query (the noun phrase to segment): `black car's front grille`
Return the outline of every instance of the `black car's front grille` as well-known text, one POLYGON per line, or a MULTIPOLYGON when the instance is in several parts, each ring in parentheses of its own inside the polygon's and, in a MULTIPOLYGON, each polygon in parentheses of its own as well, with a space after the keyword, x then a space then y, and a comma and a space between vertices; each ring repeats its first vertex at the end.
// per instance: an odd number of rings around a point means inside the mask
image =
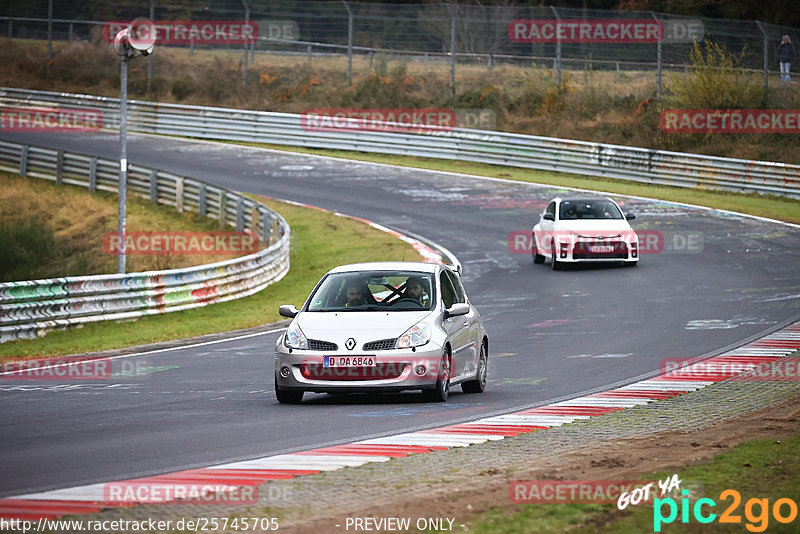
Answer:
POLYGON ((396 337, 391 339, 386 339, 368 342, 363 345, 363 350, 366 351, 389 350, 394 348, 396 341, 396 337))
POLYGON ((334 351, 338 350, 338 345, 334 343, 325 341, 309 339, 308 342, 310 350, 323 351, 334 351))

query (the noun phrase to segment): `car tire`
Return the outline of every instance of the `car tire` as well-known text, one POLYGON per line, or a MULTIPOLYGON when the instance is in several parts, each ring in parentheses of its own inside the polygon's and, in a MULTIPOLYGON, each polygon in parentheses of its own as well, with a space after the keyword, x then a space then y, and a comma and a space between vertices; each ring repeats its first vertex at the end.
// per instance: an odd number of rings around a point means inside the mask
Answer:
POLYGON ((482 343, 475 380, 464 382, 461 387, 463 392, 468 393, 480 393, 485 390, 487 377, 488 365, 488 357, 486 344, 482 343))
POLYGON ((532 241, 532 256, 534 264, 542 264, 545 259, 545 255, 538 254, 538 250, 536 246, 536 239, 534 234, 532 241))
POLYGON ((425 400, 432 402, 445 402, 449 396, 450 374, 450 364, 451 360, 450 349, 446 348, 442 356, 442 360, 434 390, 427 390, 424 392, 425 400))
POLYGON ((300 404, 302 400, 304 393, 303 391, 288 390, 280 388, 277 381, 277 375, 275 378, 275 394, 277 399, 280 404, 300 404))
POLYGON ((552 250, 552 261, 551 266, 554 271, 558 271, 563 270, 564 265, 563 264, 563 263, 558 261, 555 249, 554 247, 552 250))

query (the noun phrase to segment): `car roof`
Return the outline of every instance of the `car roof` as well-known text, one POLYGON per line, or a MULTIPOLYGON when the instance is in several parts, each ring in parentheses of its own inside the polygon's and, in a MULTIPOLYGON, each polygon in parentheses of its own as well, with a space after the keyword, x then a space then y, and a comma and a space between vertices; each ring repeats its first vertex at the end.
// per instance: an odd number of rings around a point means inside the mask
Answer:
POLYGON ((410 262, 395 261, 391 262, 369 262, 344 265, 336 267, 330 270, 328 274, 348 272, 371 271, 377 270, 398 271, 409 271, 429 273, 435 273, 440 264, 423 262, 410 262))

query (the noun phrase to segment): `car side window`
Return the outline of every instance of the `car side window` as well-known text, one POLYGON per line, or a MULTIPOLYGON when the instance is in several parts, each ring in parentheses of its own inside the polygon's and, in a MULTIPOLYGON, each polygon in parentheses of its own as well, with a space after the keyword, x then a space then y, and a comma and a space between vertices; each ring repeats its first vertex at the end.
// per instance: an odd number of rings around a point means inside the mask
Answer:
POLYGON ((455 300, 455 293, 452 285, 449 279, 446 275, 445 271, 442 271, 440 275, 440 282, 442 294, 442 298, 443 304, 445 308, 450 308, 454 304, 455 300))
POLYGON ((546 209, 546 213, 553 214, 551 215, 555 216, 556 209, 555 206, 555 202, 554 201, 549 203, 546 209))
POLYGON ((455 291, 455 302, 462 303, 466 303, 465 293, 458 277, 451 272, 446 272, 447 275, 452 284, 455 291))

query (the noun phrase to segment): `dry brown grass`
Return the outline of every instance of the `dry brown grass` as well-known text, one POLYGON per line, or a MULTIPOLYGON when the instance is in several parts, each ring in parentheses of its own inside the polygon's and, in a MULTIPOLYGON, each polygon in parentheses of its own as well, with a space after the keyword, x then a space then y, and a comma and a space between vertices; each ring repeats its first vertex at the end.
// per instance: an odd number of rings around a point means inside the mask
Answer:
MULTIPOLYGON (((553 70, 498 64, 489 70, 485 65, 458 65, 456 72, 457 95, 450 95, 448 62, 437 59, 412 59, 376 54, 371 65, 365 55, 353 58, 353 86, 346 85, 347 58, 343 57, 313 57, 258 54, 250 65, 247 88, 241 89, 242 52, 197 50, 191 58, 187 49, 161 47, 153 57, 155 74, 148 89, 145 58, 137 58, 130 63, 129 92, 132 97, 166 102, 298 113, 313 107, 413 107, 490 108, 497 114, 497 130, 732 157, 800 163, 800 134, 747 134, 685 135, 661 133, 658 126, 659 111, 671 105, 668 96, 657 101, 655 72, 565 70, 563 91, 557 91, 553 70)), ((118 96, 118 63, 107 43, 56 43, 53 63, 46 65, 43 43, 15 40, 0 46, 0 83, 19 87, 118 96)), ((800 86, 782 83, 771 81, 770 103, 772 107, 800 108, 800 86)), ((685 74, 664 72, 664 88, 685 74)))
MULTIPOLYGON (((27 261, 19 260, 15 268, 11 268, 14 280, 111 273, 116 271, 116 256, 106 253, 103 246, 104 234, 117 231, 117 196, 107 193, 91 193, 74 186, 58 186, 36 178, 24 179, 0 171, 0 224, 7 229, 25 225, 33 227, 26 235, 32 235, 31 243, 24 243, 27 261)), ((172 207, 152 205, 143 199, 128 197, 127 225, 128 231, 219 231, 216 221, 190 213, 177 213, 172 207)), ((186 267, 230 259, 230 255, 139 255, 127 257, 127 272, 134 272, 186 267)), ((3 272, 1 281, 9 281, 8 272, 3 272)))

